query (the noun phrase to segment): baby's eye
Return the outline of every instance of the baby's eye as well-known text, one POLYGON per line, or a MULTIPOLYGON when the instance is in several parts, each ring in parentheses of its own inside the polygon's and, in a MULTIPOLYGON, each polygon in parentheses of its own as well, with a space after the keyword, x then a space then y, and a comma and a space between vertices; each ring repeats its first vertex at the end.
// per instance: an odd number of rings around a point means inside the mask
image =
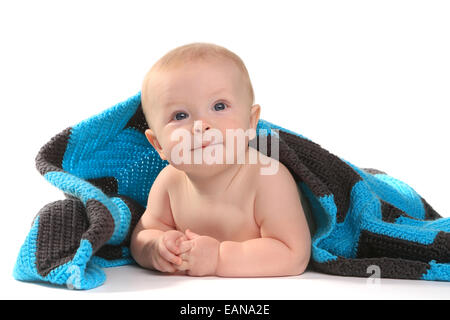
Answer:
POLYGON ((220 111, 225 109, 226 108, 226 104, 225 104, 221 102, 220 103, 216 103, 214 106, 214 108, 216 111, 220 111))
POLYGON ((174 117, 174 119, 178 121, 181 120, 182 120, 188 117, 187 113, 183 112, 177 112, 174 117))
POLYGON ((185 119, 190 116, 185 112, 178 112, 174 115, 173 119, 178 121, 181 120, 185 119))

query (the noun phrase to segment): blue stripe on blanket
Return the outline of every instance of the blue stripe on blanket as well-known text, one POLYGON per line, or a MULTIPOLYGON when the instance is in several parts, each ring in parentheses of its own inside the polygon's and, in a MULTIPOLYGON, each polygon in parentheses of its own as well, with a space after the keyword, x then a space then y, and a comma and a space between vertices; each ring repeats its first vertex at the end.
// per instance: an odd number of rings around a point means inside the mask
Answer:
MULTIPOLYGON (((409 186, 405 183, 399 180, 385 174, 378 174, 374 176, 365 172, 361 169, 350 163, 342 159, 359 173, 364 178, 363 183, 367 183, 375 194, 380 198, 390 203, 404 211, 414 218, 423 219, 425 215, 425 211, 419 195, 409 186)), ((367 221, 362 223, 363 229, 376 233, 386 235, 397 238, 412 241, 423 244, 432 244, 438 232, 434 230, 420 229, 406 225, 398 225, 381 221, 381 216, 380 203, 371 205, 375 206, 372 211, 368 211, 376 214, 379 219, 374 219, 371 216, 367 221)), ((364 194, 359 196, 364 198, 364 194)))
POLYGON ((131 257, 129 250, 127 247, 122 247, 122 258, 113 260, 109 260, 96 256, 95 256, 91 258, 91 262, 100 267, 105 268, 120 266, 132 264, 136 264, 135 260, 131 257))
POLYGON ((123 129, 132 115, 136 112, 140 102, 140 93, 96 115, 81 122, 72 128, 61 167, 66 171, 76 176, 87 179, 111 176, 116 178, 118 182, 118 193, 130 197, 139 202, 142 206, 146 206, 148 193, 153 182, 161 170, 167 165, 167 161, 162 161, 141 132, 131 128, 123 129))
POLYGON ((431 268, 422 276, 423 281, 424 280, 437 280, 450 279, 450 264, 446 263, 438 263, 437 264, 435 260, 432 260, 429 264, 431 268))
MULTIPOLYGON (((380 180, 386 183, 396 191, 392 192, 389 192, 382 198, 388 202, 395 205, 400 209, 406 212, 411 216, 418 219, 425 219, 425 210, 419 196, 416 191, 405 183, 393 177, 386 174, 376 174, 372 179, 368 179, 369 183, 375 180, 380 180), (399 198, 402 201, 398 201, 399 198)), ((375 186, 372 186, 375 190, 378 194, 378 192, 383 195, 383 189, 378 190, 375 186)), ((379 184, 375 185, 379 187, 379 184)))
POLYGON ((20 250, 18 258, 13 271, 13 277, 18 280, 25 281, 35 281, 37 280, 46 281, 60 285, 64 285, 74 289, 90 289, 102 285, 106 279, 105 272, 91 262, 87 263, 90 259, 92 255, 92 247, 88 240, 81 240, 80 245, 73 259, 70 261, 52 270, 47 276, 43 277, 38 273, 36 265, 36 248, 39 229, 39 215, 34 221, 31 229, 25 241, 20 250))
POLYGON ((85 180, 64 172, 47 172, 44 176, 50 183, 67 193, 71 194, 79 198, 85 206, 88 200, 93 199, 100 201, 108 210, 114 221, 114 236, 106 243, 114 245, 121 244, 119 243, 121 232, 120 230, 121 226, 121 215, 123 214, 117 205, 112 202, 110 198, 103 194, 102 191, 85 180))
MULTIPOLYGON (((368 201, 377 201, 371 194, 367 192, 367 187, 362 180, 355 184, 351 191, 350 198, 352 200, 345 219, 342 223, 337 223, 333 221, 334 227, 332 224, 332 231, 325 239, 320 242, 321 246, 326 248, 337 255, 352 258, 356 257, 357 246, 361 231, 360 225, 358 221, 361 219, 362 215, 366 213, 366 206, 368 201)), ((372 212, 377 216, 381 216, 381 212, 372 212)), ((335 217, 334 212, 331 217, 335 217)))
POLYGON ((395 223, 398 224, 408 225, 420 228, 425 228, 433 230, 440 231, 450 232, 450 218, 443 218, 436 220, 427 221, 415 220, 417 219, 401 216, 400 217, 396 219, 395 223))
POLYGON ((417 192, 405 183, 386 174, 379 174, 373 175, 365 172, 365 171, 351 163, 341 158, 345 162, 349 165, 362 176, 364 180, 377 195, 379 197, 406 212, 411 216, 420 219, 424 219, 425 215, 425 211, 423 205, 417 192))
POLYGON ((315 213, 314 218, 316 226, 316 230, 312 238, 312 250, 311 254, 316 261, 323 262, 331 261, 337 259, 337 256, 331 254, 328 250, 324 250, 321 246, 322 241, 328 237, 333 228, 336 223, 335 215, 337 211, 337 208, 335 204, 333 195, 325 196, 318 199, 314 196, 308 186, 304 182, 300 182, 299 185, 303 193, 309 201, 311 209, 315 213))
POLYGON ((119 209, 120 215, 120 222, 116 233, 115 231, 111 238, 106 244, 115 244, 117 245, 123 242, 126 236, 130 229, 131 219, 131 214, 130 210, 123 200, 117 197, 110 197, 111 201, 115 203, 119 209))
POLYGON ((36 248, 39 226, 39 216, 37 216, 34 221, 30 231, 27 236, 24 243, 21 247, 19 253, 18 258, 13 271, 13 277, 18 280, 27 281, 44 280, 44 278, 38 274, 36 264, 36 248))
POLYGON ((92 256, 92 246, 88 240, 84 239, 80 240, 80 245, 73 260, 55 269, 55 270, 62 269, 54 275, 52 275, 53 271, 49 274, 49 277, 60 277, 60 279, 51 282, 60 283, 60 281, 70 289, 89 289, 97 287, 104 283, 106 276, 103 270, 101 269, 90 260, 92 256))
POLYGON ((104 204, 110 213, 114 221, 114 232, 110 240, 105 244, 119 245, 125 238, 129 230, 131 219, 131 214, 127 205, 118 197, 113 197, 109 198, 102 193, 99 189, 84 180, 66 173, 64 172, 49 172, 43 176, 51 183, 65 192, 79 197, 85 206, 88 200, 93 199, 97 200, 104 204))

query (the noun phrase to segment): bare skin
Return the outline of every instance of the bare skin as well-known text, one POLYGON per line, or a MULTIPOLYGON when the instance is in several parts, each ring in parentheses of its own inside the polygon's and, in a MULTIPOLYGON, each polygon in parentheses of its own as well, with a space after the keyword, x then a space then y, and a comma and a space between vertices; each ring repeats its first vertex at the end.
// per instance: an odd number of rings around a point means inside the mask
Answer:
MULTIPOLYGON (((183 274, 195 276, 206 276, 211 275, 228 277, 277 276, 298 275, 304 271, 310 256, 310 234, 294 179, 286 167, 274 159, 268 158, 246 144, 244 163, 221 164, 174 164, 171 151, 175 145, 168 137, 175 129, 183 128, 193 133, 198 130, 203 133, 213 128, 222 132, 229 128, 256 129, 260 108, 259 104, 248 108, 244 87, 240 81, 239 71, 227 61, 198 62, 164 76, 158 89, 166 93, 162 101, 155 100, 151 112, 151 128, 146 131, 147 138, 163 159, 168 160, 170 164, 162 170, 153 185, 149 195, 147 209, 134 230, 131 241, 131 252, 136 261, 144 267, 174 274, 183 274), (218 88, 225 88, 225 96, 231 108, 211 109, 219 100, 207 94, 218 88), (261 168, 277 164, 278 170, 271 175, 261 175, 261 168), (167 100, 187 101, 180 104, 184 107, 168 110, 167 100), (249 155, 262 160, 257 163, 250 163, 249 155), (173 118, 174 113, 183 112, 183 116, 173 118), (198 120, 203 122, 198 128, 198 120)), ((225 150, 229 142, 225 140, 220 142, 225 150)))

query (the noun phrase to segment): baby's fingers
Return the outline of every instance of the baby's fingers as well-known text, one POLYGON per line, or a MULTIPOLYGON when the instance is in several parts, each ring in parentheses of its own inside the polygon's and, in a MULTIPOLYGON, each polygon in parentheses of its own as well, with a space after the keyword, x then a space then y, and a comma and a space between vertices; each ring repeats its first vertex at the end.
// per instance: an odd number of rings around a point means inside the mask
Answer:
POLYGON ((192 248, 192 241, 188 240, 184 241, 182 241, 179 246, 180 255, 182 253, 184 253, 188 251, 192 248))
POLYGON ((174 237, 167 237, 164 242, 164 243, 169 251, 170 250, 173 253, 178 255, 180 252, 179 247, 179 243, 187 238, 185 236, 181 234, 180 236, 174 237))
POLYGON ((156 266, 156 269, 162 272, 167 272, 171 273, 177 271, 177 270, 176 266, 171 264, 163 259, 159 259, 156 263, 155 268, 156 266))
POLYGON ((179 270, 180 271, 184 271, 189 269, 189 264, 188 262, 183 260, 181 264, 179 265, 174 265, 175 269, 179 270))
POLYGON ((182 261, 180 257, 178 257, 171 252, 164 246, 160 250, 160 254, 163 259, 174 264, 181 264, 182 261))

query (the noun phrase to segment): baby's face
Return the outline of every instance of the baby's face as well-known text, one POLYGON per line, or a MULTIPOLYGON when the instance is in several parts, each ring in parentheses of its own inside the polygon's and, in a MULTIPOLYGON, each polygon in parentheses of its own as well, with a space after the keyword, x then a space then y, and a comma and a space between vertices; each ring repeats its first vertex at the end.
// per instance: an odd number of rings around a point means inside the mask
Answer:
MULTIPOLYGON (((174 165, 172 150, 180 144, 181 138, 173 139, 176 133, 180 137, 180 132, 189 133, 190 141, 183 141, 190 144, 190 150, 203 145, 208 140, 226 148, 226 140, 227 129, 255 129, 259 118, 260 105, 251 106, 251 100, 241 72, 233 62, 214 59, 210 62, 202 61, 187 63, 181 67, 162 73, 158 73, 150 84, 147 97, 150 107, 146 112, 149 119, 151 129, 146 131, 147 138, 159 153, 161 157, 176 167, 182 169, 186 166, 174 165), (209 139, 205 138, 208 133, 215 137, 209 139), (219 142, 217 138, 221 135, 219 142)), ((244 143, 247 147, 248 136, 244 143)), ((237 147, 237 140, 233 142, 237 147)))

